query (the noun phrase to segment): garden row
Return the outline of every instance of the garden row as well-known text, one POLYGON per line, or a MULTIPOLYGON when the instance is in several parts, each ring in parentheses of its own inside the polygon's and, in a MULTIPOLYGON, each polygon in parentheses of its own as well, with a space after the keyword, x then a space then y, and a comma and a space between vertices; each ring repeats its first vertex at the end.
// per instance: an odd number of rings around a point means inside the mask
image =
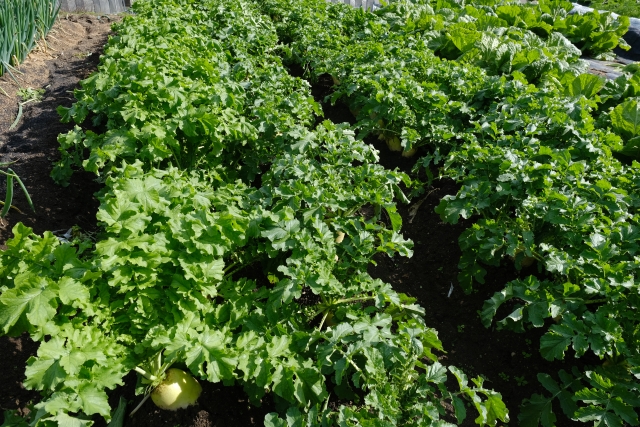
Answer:
POLYGON ((242 385, 253 403, 274 398, 278 412, 267 415, 265 426, 394 425, 410 426, 453 425, 443 420, 462 422, 470 408, 479 425, 492 425, 509 419, 499 394, 484 387, 482 377, 469 381, 461 370, 439 364, 436 351, 443 350, 436 331, 425 324, 422 307, 366 272, 375 254, 412 256, 412 243, 398 234, 402 223, 395 201, 407 201, 402 189, 412 185, 407 175, 378 166, 377 152, 355 136, 350 127, 319 120, 322 114, 305 81, 290 76, 277 55, 282 50, 274 24, 247 0, 137 0, 133 14, 115 27, 96 74, 83 82, 73 108, 59 108, 64 120, 74 120, 79 126, 59 138, 63 157, 52 174, 63 185, 77 167, 96 173, 104 184, 97 216, 101 228, 95 240, 80 235, 68 243, 48 232, 41 236, 19 223, 0 258, 0 324, 5 335, 28 334, 41 345, 26 367, 26 388, 41 391, 42 398, 29 418, 14 424, 35 426, 90 425, 94 416, 111 417, 108 396, 133 369, 141 374, 139 394, 150 392, 146 379, 161 375, 169 364, 189 371, 200 380, 242 385))
POLYGON ((13 74, 11 70, 23 62, 29 53, 40 39, 44 39, 56 20, 59 8, 58 2, 54 0, 5 0, 0 3, 0 77, 6 72, 13 74))
POLYGON ((553 425, 558 404, 569 418, 598 425, 637 425, 640 390, 639 238, 640 174, 639 153, 640 109, 637 99, 640 79, 636 66, 626 67, 624 75, 611 83, 588 73, 580 54, 608 55, 628 26, 626 18, 617 21, 608 14, 567 15, 572 4, 560 1, 542 1, 533 6, 484 1, 462 7, 459 2, 398 1, 371 14, 319 0, 298 1, 268 0, 259 2, 260 8, 276 25, 284 61, 302 66, 311 80, 330 73, 335 84, 329 99, 346 103, 358 121, 355 126, 362 137, 373 132, 405 156, 420 152, 414 171, 426 173, 429 182, 437 177, 451 177, 461 185, 457 195, 444 197, 437 209, 443 220, 455 224, 461 217, 474 219, 474 224, 461 235, 460 285, 468 292, 483 282, 486 265, 514 262, 517 268, 537 263, 537 273, 509 282, 486 303, 479 317, 487 327, 497 320, 498 327, 519 330, 536 326, 547 330, 540 342, 541 355, 550 360, 589 355, 602 363, 582 370, 537 375, 549 394, 532 396, 524 405, 519 418, 520 426, 553 425))

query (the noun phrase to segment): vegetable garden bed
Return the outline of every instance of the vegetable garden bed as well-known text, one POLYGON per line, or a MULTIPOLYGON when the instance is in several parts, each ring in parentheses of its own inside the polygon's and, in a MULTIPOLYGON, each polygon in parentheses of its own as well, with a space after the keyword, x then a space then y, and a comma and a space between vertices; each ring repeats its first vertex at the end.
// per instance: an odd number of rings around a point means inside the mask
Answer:
MULTIPOLYGON (((466 226, 464 222, 454 226, 443 223, 434 210, 442 196, 456 193, 456 184, 443 182, 431 189, 428 197, 421 203, 415 217, 409 214, 408 209, 420 202, 401 208, 406 236, 418 243, 413 259, 380 257, 378 266, 371 269, 373 275, 394 284, 399 290, 415 297, 426 309, 428 322, 438 330, 447 352, 442 355, 443 362, 463 367, 470 375, 485 375, 494 389, 501 392, 507 405, 512 411, 533 392, 542 392, 535 377, 536 372, 548 369, 548 363, 539 357, 534 345, 541 335, 534 330, 522 335, 487 330, 479 324, 475 313, 492 292, 476 293, 466 297, 458 288, 449 293, 458 273, 457 264, 460 254, 457 239, 466 226)), ((37 158, 55 159, 57 148, 56 134, 64 131, 69 126, 59 123, 59 115, 50 113, 59 105, 71 106, 67 90, 95 67, 97 55, 86 55, 89 51, 96 52, 110 23, 99 26, 93 17, 80 17, 79 22, 86 23, 86 30, 75 32, 72 39, 81 42, 78 46, 65 51, 66 58, 48 59, 47 68, 57 70, 47 81, 34 81, 34 86, 64 87, 64 90, 47 92, 45 104, 38 104, 26 111, 22 124, 15 132, 6 132, 13 118, 10 114, 4 119, 2 136, 6 149, 5 160, 19 160, 14 169, 25 178, 39 215, 11 213, 3 228, 3 241, 10 237, 10 230, 17 221, 22 221, 41 233, 47 230, 67 230, 77 224, 87 233, 95 230, 96 201, 86 198, 97 189, 88 175, 65 188, 55 185, 49 178, 50 166, 36 164, 37 158), (50 133, 28 131, 36 128, 58 129, 50 133), (74 81, 59 80, 78 73, 74 81), (78 209, 85 208, 82 218, 77 216, 78 209)), ((175 412, 162 411, 149 404, 143 406, 135 418, 124 425, 130 427, 192 427, 263 426, 263 417, 274 409, 267 401, 260 409, 250 404, 241 388, 206 383, 198 406, 175 412)), ((3 398, 0 409, 25 411, 29 402, 37 402, 40 394, 23 389, 25 360, 36 354, 37 345, 26 336, 17 338, 0 338, 1 350, 6 359, 1 394, 3 398)), ((383 143, 372 137, 369 141, 381 150, 381 163, 390 169, 399 168, 409 172, 413 163, 386 150, 383 143)), ((126 377, 127 387, 119 388, 111 394, 110 402, 115 409, 121 396, 125 396, 133 409, 139 398, 134 395, 135 375, 126 377)), ((344 104, 331 105, 322 102, 326 117, 336 123, 353 122, 353 117, 344 104)), ((490 273, 488 289, 494 290, 517 274, 512 265, 507 265, 490 273)), ((313 95, 320 103, 331 89, 330 79, 313 85, 313 95)), ((29 76, 42 76, 42 69, 28 61, 22 68, 29 76)), ((15 204, 24 207, 25 201, 18 195, 15 204)), ((97 417, 95 426, 106 426, 105 422, 97 417)), ((301 69, 291 69, 292 74, 301 76, 301 69)), ((475 425, 471 419, 463 425, 475 425)), ((9 110, 11 103, 4 99, 9 110)))
MULTIPOLYGON (((632 70, 609 87, 595 76, 576 76, 584 67, 575 50, 559 36, 549 36, 549 17, 523 21, 550 40, 513 28, 506 43, 499 27, 522 11, 516 7, 500 8, 501 18, 482 22, 497 31, 487 39, 465 21, 430 29, 433 12, 401 3, 371 15, 307 0, 318 13, 281 1, 219 3, 213 0, 196 5, 137 5, 138 15, 120 27, 101 64, 101 73, 86 81, 73 107, 59 109, 64 119, 83 124, 60 137, 62 155, 52 175, 86 197, 88 179, 77 168, 101 175, 99 226, 93 239, 92 224, 65 236, 38 238, 19 226, 3 257, 2 317, 5 334, 26 331, 44 344, 29 363, 27 385, 43 391, 38 424, 106 418, 115 406, 122 395, 133 404, 134 370, 148 373, 160 354, 205 381, 199 406, 167 415, 148 404, 126 425, 257 425, 280 426, 345 419, 389 425, 429 425, 429 419, 472 425, 478 409, 478 422, 493 425, 507 422, 501 397, 518 425, 553 424, 552 406, 562 427, 576 424, 562 416, 556 395, 571 418, 614 425, 637 425, 637 323, 634 317, 634 249, 638 183, 634 170, 610 156, 634 157, 637 129, 630 126, 637 84, 632 70), (592 204, 577 224, 562 218, 579 213, 583 203, 567 204, 573 191, 590 200, 600 194, 605 202, 592 204), (607 260, 619 254, 605 248, 604 233, 625 250, 612 272, 607 260), (407 154, 417 148, 420 161, 385 150, 397 142, 407 154), (614 299, 606 299, 601 275, 615 288, 614 299), (530 205, 530 198, 552 194, 551 202, 530 205), (603 219, 607 208, 621 229, 603 219), (524 332, 495 331, 494 315, 500 326, 524 332), (521 399, 531 399, 516 421, 521 399), (415 297, 424 310, 395 292, 415 297), (493 43, 505 43, 506 49, 484 49, 493 43), (471 385, 461 372, 456 366, 477 379, 471 385), (420 36, 439 56, 413 39, 420 36), (367 144, 353 138, 355 125, 367 144), (413 173, 422 183, 411 182, 404 173, 413 173)), ((558 27, 591 52, 608 53, 601 35, 579 34, 561 18, 562 3, 541 2, 555 11, 558 27)), ((612 41, 619 36, 617 23, 604 24, 612 41)), ((31 349, 25 337, 4 344, 31 349)), ((35 124, 28 114, 20 133, 35 124)), ((469 9, 450 13, 484 13, 469 9)))

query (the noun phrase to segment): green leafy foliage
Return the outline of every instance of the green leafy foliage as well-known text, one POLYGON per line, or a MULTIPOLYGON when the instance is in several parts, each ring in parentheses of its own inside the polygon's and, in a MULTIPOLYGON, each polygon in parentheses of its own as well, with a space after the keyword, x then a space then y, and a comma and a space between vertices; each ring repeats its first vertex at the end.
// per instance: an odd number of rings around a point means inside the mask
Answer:
POLYGON ((1 427, 28 427, 28 422, 21 416, 14 411, 4 411, 4 421, 1 427))
POLYGON ((520 419, 528 425, 554 425, 553 401, 559 397, 566 416, 575 420, 608 424, 634 423, 635 401, 617 396, 637 389, 638 336, 637 296, 638 162, 617 160, 623 152, 629 157, 638 153, 633 114, 637 95, 637 69, 630 66, 618 80, 606 83, 599 77, 584 74, 580 54, 607 56, 629 26, 626 18, 614 19, 608 14, 568 15, 571 3, 558 1, 541 2, 536 6, 485 1, 462 6, 459 2, 394 2, 371 15, 311 0, 295 4, 274 0, 259 4, 264 13, 274 19, 279 37, 290 43, 283 57, 304 67, 312 79, 331 74, 335 84, 330 100, 346 102, 356 117, 360 135, 375 134, 389 143, 396 138, 406 152, 421 146, 424 156, 417 164, 431 181, 438 176, 453 178, 461 185, 457 194, 444 197, 436 210, 446 222, 456 223, 461 217, 475 221, 461 236, 460 284, 468 291, 485 280, 486 266, 512 262, 518 270, 534 264, 539 273, 510 282, 485 303, 480 317, 487 327, 496 319, 499 327, 521 331, 530 326, 546 328, 539 350, 547 360, 563 359, 569 350, 579 357, 588 353, 603 360, 620 358, 619 372, 613 377, 596 367, 574 375, 576 381, 561 376, 564 386, 553 386, 548 375, 540 378, 552 396, 533 396, 520 419))
POLYGON ((32 425, 92 425, 91 416, 112 417, 107 396, 135 366, 148 367, 160 352, 204 381, 242 384, 252 402, 272 395, 282 412, 267 416, 266 424, 307 422, 311 425, 369 424, 406 425, 444 425, 445 402, 456 402, 459 420, 465 419, 464 400, 468 400, 479 413, 477 424, 490 425, 509 419, 499 394, 485 388, 478 377, 471 386, 460 370, 449 368, 460 380, 460 391, 447 390, 447 369, 438 362, 437 353, 444 351, 435 331, 426 325, 422 307, 366 272, 375 254, 412 256, 412 243, 403 238, 395 201, 408 201, 402 188, 413 185, 407 175, 378 166, 378 153, 359 139, 349 127, 324 122, 312 129, 315 116, 321 114, 304 81, 290 77, 271 51, 277 47, 276 31, 248 2, 139 2, 110 42, 97 73, 84 81, 75 106, 60 110, 64 120, 74 120, 78 126, 60 139, 63 158, 53 175, 63 182, 78 166, 101 175, 105 185, 99 196, 99 232, 94 243, 61 241, 49 232, 36 237, 30 229, 19 223, 0 258, 0 324, 5 334, 29 333, 40 345, 37 355, 28 360, 25 387, 42 392, 32 425), (79 127, 90 118, 96 131, 79 127))
POLYGON ((0 323, 6 335, 27 332, 42 345, 28 364, 26 386, 41 391, 45 399, 37 405, 35 427, 71 421, 90 426, 89 415, 111 416, 106 396, 134 366, 143 366, 161 351, 203 380, 242 384, 252 402, 273 395, 280 411, 265 418, 266 426, 385 425, 444 425, 445 402, 453 407, 459 424, 473 407, 478 425, 509 421, 501 396, 455 368, 441 366, 436 353, 443 350, 435 331, 425 324, 421 307, 365 272, 375 254, 412 256, 412 243, 403 238, 396 201, 408 201, 402 189, 419 190, 406 175, 377 166, 377 152, 358 139, 372 133, 410 154, 419 146, 424 154, 415 167, 426 171, 429 181, 445 175, 461 184, 458 193, 444 198, 436 210, 446 222, 475 218, 475 223, 461 235, 460 284, 468 291, 483 281, 486 266, 512 261, 518 269, 535 262, 540 273, 509 282, 487 302, 480 313, 484 324, 521 331, 527 326, 546 327, 539 350, 549 360, 590 353, 608 364, 539 378, 549 395, 534 395, 525 404, 519 421, 524 425, 555 425, 556 399, 568 418, 605 425, 637 424, 639 359, 638 296, 638 162, 620 163, 612 154, 635 149, 634 109, 639 85, 632 69, 611 84, 585 74, 580 54, 607 55, 617 45, 629 22, 606 14, 568 15, 570 3, 552 0, 533 5, 488 0, 463 6, 458 2, 396 1, 373 13, 323 1, 167 1, 153 3, 140 0, 109 43, 98 72, 84 82, 73 107, 59 110, 63 119, 79 125, 60 139, 62 158, 52 175, 63 184, 76 167, 98 173, 105 184, 98 216, 102 229, 94 247, 78 249, 48 233, 38 238, 20 224, 0 259, 0 323), (329 73, 336 83, 329 100, 345 102, 357 118, 355 129, 326 122, 313 127, 320 112, 305 81, 291 77, 283 64, 301 65, 312 80, 329 73), (458 380, 455 393, 444 386, 449 372, 458 380), (81 128, 90 119, 94 131, 81 128))
MULTIPOLYGON (((394 188, 403 177, 366 164, 343 177, 349 181, 368 172, 370 178, 333 194, 343 205, 307 199, 293 211, 291 196, 304 197, 290 191, 300 167, 319 170, 307 174, 309 194, 321 194, 323 165, 341 168, 376 154, 372 149, 327 122, 303 155, 299 151, 285 154, 272 176, 266 176, 259 191, 240 184, 217 182, 203 171, 187 174, 174 168, 142 172, 142 162, 124 166, 108 179, 98 216, 105 229, 93 252, 80 260, 73 247, 48 234, 39 239, 21 224, 14 229, 15 236, 2 256, 4 287, 0 300, 3 325, 9 333, 29 332, 36 340, 50 334, 28 364, 25 386, 42 391, 47 398, 36 406, 40 411, 35 425, 77 413, 110 417, 105 390, 114 388, 128 371, 164 349, 167 357, 183 361, 193 374, 213 382, 241 382, 252 399, 260 399, 269 390, 301 414, 328 400, 327 382, 333 382, 340 397, 357 399, 356 390, 362 390, 367 410, 354 412, 345 406, 340 411, 358 419, 414 420, 419 425, 427 414, 434 422, 445 412, 435 395, 443 393, 445 377, 432 350, 443 350, 435 331, 425 326, 422 309, 381 282, 370 278, 363 269, 376 251, 411 253, 397 232, 378 226, 379 216, 366 220, 355 213, 365 203, 393 204, 394 188), (297 301, 308 290, 336 308, 337 325, 320 330, 314 322, 317 309, 297 301), (275 286, 261 286, 241 276, 249 264, 279 265, 275 286), (339 223, 352 234, 338 250, 332 230, 339 223), (382 178, 390 188, 376 192, 382 178)), ((478 408, 495 407, 496 393, 480 389, 489 399, 474 399, 478 408)), ((488 411, 504 420, 507 412, 488 411)), ((484 424, 495 424, 491 414, 484 424)), ((331 420, 340 415, 325 413, 331 420)))
POLYGON ((620 15, 624 15, 630 17, 640 17, 640 10, 638 4, 633 1, 629 0, 621 0, 615 3, 608 2, 607 0, 582 0, 577 3, 585 5, 597 10, 607 10, 616 13, 620 15))
POLYGON ((146 168, 156 165, 172 165, 185 169, 237 164, 229 179, 237 177, 253 180, 274 150, 278 150, 290 140, 289 133, 298 126, 311 125, 320 111, 310 94, 306 83, 289 75, 271 51, 276 48, 277 39, 272 28, 247 7, 231 4, 225 6, 212 2, 200 5, 189 2, 165 2, 159 5, 136 4, 136 16, 127 18, 115 28, 118 34, 109 41, 97 73, 82 82, 82 89, 75 92, 78 101, 70 108, 58 108, 63 120, 81 124, 89 119, 101 132, 85 131, 79 127, 59 137, 61 158, 51 175, 57 181, 66 184, 74 168, 81 166, 97 174, 104 173, 122 161, 142 160, 146 168), (90 150, 89 158, 83 159, 84 149, 90 150))
POLYGON ((538 422, 545 427, 555 426, 556 418, 552 410, 552 402, 557 399, 564 413, 575 420, 585 422, 594 421, 596 425, 630 425, 635 426, 639 424, 637 413, 633 408, 638 406, 638 386, 624 374, 624 369, 614 363, 607 363, 603 366, 580 375, 576 369, 570 374, 562 370, 559 373, 561 385, 550 376, 545 374, 539 374, 538 378, 547 391, 552 395, 548 397, 536 395, 526 401, 519 418, 523 426, 537 426, 538 422))
POLYGON ((569 15, 565 20, 557 21, 554 25, 555 29, 561 32, 585 54, 591 55, 601 58, 611 58, 612 56, 609 52, 618 45, 623 48, 628 49, 630 48, 621 38, 627 31, 629 27, 629 18, 625 16, 619 16, 615 19, 611 13, 601 13, 595 10, 584 14, 575 14, 569 15))

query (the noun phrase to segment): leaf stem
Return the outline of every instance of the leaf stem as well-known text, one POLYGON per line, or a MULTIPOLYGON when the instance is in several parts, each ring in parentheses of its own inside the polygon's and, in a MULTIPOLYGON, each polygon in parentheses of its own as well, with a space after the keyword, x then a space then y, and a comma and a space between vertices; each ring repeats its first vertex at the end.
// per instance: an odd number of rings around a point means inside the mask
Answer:
POLYGON ((370 296, 366 297, 361 296, 359 297, 355 297, 343 299, 340 299, 334 302, 334 305, 350 303, 350 302, 374 300, 375 298, 374 296, 370 296))
POLYGON ((14 175, 14 177, 18 183, 22 190, 29 205, 34 213, 36 212, 36 211, 31 198, 24 184, 18 175, 10 168, 8 168, 8 171, 14 175))
MULTIPOLYGON (((18 213, 23 214, 25 213, 23 212, 19 209, 19 208, 14 205, 11 205, 11 208, 17 211, 18 213)), ((5 202, 4 201, 0 201, 0 205, 5 206, 5 202)))
POLYGON ((320 327, 321 328, 323 324, 329 309, 331 309, 338 305, 343 304, 347 304, 352 302, 361 301, 373 300, 377 297, 371 296, 360 296, 356 297, 341 299, 329 302, 330 303, 324 302, 319 304, 320 306, 311 316, 312 319, 319 315, 320 313, 325 312, 325 316, 323 318, 321 322, 320 327))
POLYGON ((149 394, 146 394, 142 400, 133 410, 130 414, 129 416, 132 417, 143 405, 150 396, 150 392, 149 394))
POLYGON ((252 264, 256 261, 256 259, 252 259, 251 261, 244 263, 239 262, 241 261, 237 261, 231 264, 226 268, 223 270, 225 279, 230 277, 237 272, 252 264), (231 267, 233 266, 237 266, 237 268, 235 268, 230 271, 228 271, 230 266, 231 267))
POLYGON ((14 174, 7 174, 7 182, 6 197, 4 206, 0 214, 0 218, 4 218, 8 213, 12 203, 13 197, 13 182, 14 174))
POLYGON ((600 299, 596 299, 592 300, 584 301, 584 304, 594 304, 607 302, 610 300, 606 298, 602 298, 600 299))
POLYGON ((144 377, 151 381, 156 381, 158 378, 154 375, 147 372, 143 369, 139 367, 136 366, 134 369, 135 371, 144 377))
POLYGON ((239 261, 233 261, 235 262, 231 262, 223 271, 225 274, 234 267, 238 265, 239 263, 239 261))
POLYGON ((227 278, 231 277, 232 275, 241 270, 247 265, 250 265, 248 264, 241 264, 243 265, 239 265, 238 268, 237 268, 233 270, 228 273, 225 273, 224 277, 227 278))
POLYGON ((585 304, 593 304, 602 303, 610 301, 610 299, 606 298, 595 299, 591 300, 586 300, 582 298, 576 298, 566 297, 568 298, 564 298, 564 300, 569 301, 574 301, 581 302, 585 304))
POLYGON ((323 327, 325 321, 329 313, 328 311, 325 311, 319 326, 319 329, 320 331, 323 327))

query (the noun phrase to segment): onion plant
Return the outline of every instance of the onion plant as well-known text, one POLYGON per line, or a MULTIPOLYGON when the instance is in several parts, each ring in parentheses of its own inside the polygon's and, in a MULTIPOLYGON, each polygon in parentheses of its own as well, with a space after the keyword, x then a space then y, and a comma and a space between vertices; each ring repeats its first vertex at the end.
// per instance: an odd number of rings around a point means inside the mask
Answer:
MULTIPOLYGON (((12 205, 13 200, 14 178, 22 190, 32 211, 35 213, 35 208, 28 192, 23 182, 11 168, 7 168, 7 172, 0 169, 0 174, 6 176, 7 182, 6 194, 4 202, 0 201, 0 205, 3 205, 2 209, 0 212, 0 219, 5 217, 9 212, 10 208, 22 213, 17 207, 12 205)), ((0 163, 0 167, 9 166, 12 162, 7 163, 0 163)))
POLYGON ((26 58, 29 53, 34 47, 37 41, 47 35, 54 23, 60 7, 58 0, 1 0, 0 5, 0 75, 9 72, 26 58))

